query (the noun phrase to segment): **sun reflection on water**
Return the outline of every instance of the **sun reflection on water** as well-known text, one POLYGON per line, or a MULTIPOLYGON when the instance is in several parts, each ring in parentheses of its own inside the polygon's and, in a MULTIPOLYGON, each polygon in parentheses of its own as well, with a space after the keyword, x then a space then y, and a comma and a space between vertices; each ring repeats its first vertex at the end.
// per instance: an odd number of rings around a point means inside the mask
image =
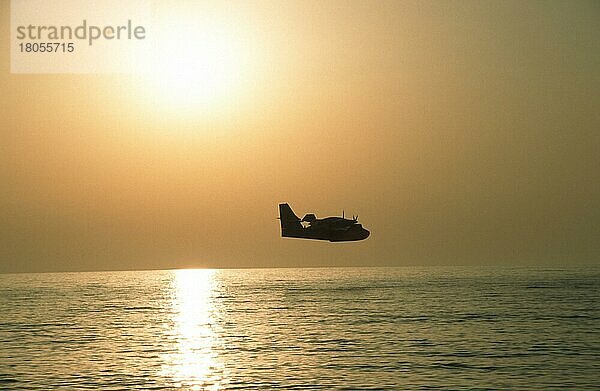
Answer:
POLYGON ((213 301, 215 285, 215 270, 190 269, 174 271, 172 311, 172 326, 166 332, 175 349, 164 357, 163 375, 170 379, 174 387, 193 390, 218 390, 224 387, 224 367, 218 356, 217 347, 218 339, 214 329, 214 322, 215 306, 213 301))

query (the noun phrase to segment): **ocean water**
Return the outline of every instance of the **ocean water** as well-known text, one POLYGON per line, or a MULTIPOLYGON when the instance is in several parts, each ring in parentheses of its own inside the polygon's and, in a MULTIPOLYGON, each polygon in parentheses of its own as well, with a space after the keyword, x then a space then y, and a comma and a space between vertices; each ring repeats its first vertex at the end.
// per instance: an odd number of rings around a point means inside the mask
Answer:
POLYGON ((113 390, 145 389, 236 390, 310 389, 339 390, 472 389, 600 389, 600 269, 592 267, 563 269, 491 268, 430 268, 336 268, 308 269, 198 270, 0 275, 0 390, 96 389, 113 390))

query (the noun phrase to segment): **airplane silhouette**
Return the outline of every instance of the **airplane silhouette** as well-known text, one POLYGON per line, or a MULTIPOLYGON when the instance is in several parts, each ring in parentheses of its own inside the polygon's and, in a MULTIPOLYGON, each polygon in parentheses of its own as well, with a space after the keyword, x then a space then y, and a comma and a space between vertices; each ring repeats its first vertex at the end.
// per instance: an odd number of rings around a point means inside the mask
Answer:
POLYGON ((358 223, 358 216, 348 219, 341 217, 329 217, 321 219, 317 219, 315 214, 306 214, 301 221, 295 214, 287 203, 279 204, 279 217, 281 225, 281 233, 282 237, 322 240, 327 240, 333 242, 365 240, 371 233, 358 223))

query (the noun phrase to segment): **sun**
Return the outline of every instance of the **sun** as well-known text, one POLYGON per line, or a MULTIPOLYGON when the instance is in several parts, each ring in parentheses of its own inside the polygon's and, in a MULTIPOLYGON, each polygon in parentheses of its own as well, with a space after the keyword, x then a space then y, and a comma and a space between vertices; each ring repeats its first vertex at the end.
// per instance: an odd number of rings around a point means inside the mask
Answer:
POLYGON ((239 27, 227 20, 208 20, 204 18, 195 18, 191 15, 180 15, 174 20, 162 20, 157 25, 157 31, 143 60, 141 76, 147 99, 156 107, 172 111, 214 111, 225 107, 239 100, 245 87, 249 84, 248 76, 250 68, 249 44, 239 27))

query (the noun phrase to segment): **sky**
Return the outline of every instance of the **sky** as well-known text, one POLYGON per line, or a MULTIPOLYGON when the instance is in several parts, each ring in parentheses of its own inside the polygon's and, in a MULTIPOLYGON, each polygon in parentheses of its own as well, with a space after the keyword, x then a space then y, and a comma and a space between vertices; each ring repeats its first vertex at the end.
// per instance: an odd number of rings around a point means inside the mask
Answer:
POLYGON ((200 2, 153 3, 168 54, 139 60, 162 65, 155 74, 18 74, 10 72, 10 1, 0 0, 0 272, 27 272, 191 268, 351 266, 599 264, 600 252, 600 4, 596 1, 395 1, 200 2), (298 216, 313 212, 319 217, 357 214, 372 236, 362 242, 338 243, 280 238, 278 203, 288 201, 298 216), (177 23, 196 29, 186 41, 178 35, 177 23))

